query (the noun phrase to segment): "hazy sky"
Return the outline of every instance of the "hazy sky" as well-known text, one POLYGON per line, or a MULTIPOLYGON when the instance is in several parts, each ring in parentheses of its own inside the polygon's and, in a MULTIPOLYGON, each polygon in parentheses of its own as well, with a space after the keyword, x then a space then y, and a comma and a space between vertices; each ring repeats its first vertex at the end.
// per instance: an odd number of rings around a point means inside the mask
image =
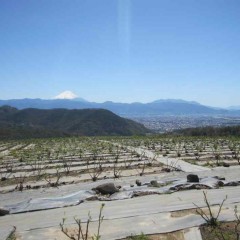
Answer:
POLYGON ((174 98, 197 101, 203 104, 218 106, 240 105, 240 0, 234 0, 0 0, 0 99, 21 98, 51 98, 63 91, 70 90, 86 100, 102 102, 108 100, 123 102, 148 102, 158 99, 174 98))

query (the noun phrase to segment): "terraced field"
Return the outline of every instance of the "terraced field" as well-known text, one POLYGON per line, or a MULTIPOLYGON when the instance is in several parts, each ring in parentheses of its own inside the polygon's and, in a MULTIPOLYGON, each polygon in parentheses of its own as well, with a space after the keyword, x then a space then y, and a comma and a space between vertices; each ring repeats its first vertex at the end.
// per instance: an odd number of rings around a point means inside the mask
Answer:
POLYGON ((83 222, 87 222, 88 210, 92 213, 91 223, 92 227, 90 235, 95 233, 97 228, 99 207, 103 201, 105 205, 103 210, 104 220, 101 229, 103 239, 118 239, 142 233, 149 234, 159 234, 157 239, 173 239, 171 232, 180 231, 181 239, 188 239, 195 234, 200 239, 201 235, 197 227, 203 223, 201 216, 193 213, 192 209, 196 209, 196 204, 202 207, 206 205, 203 200, 202 189, 208 192, 209 199, 214 209, 228 194, 227 207, 223 209, 222 220, 234 220, 233 208, 240 203, 239 185, 240 181, 240 139, 234 138, 202 138, 150 136, 146 137, 117 137, 93 138, 83 137, 13 141, 0 141, 0 216, 0 239, 7 239, 12 230, 12 226, 16 226, 16 239, 68 239, 60 229, 59 224, 63 218, 67 217, 67 226, 74 228, 74 216, 81 218, 83 222), (98 187, 104 184, 113 188, 113 192, 102 193, 98 187), (199 182, 191 181, 186 177, 190 174, 199 176, 199 182), (185 211, 185 214, 175 214, 179 211, 185 211), (164 225, 160 224, 159 220, 164 221, 164 225), (106 226, 111 223, 111 228, 106 226))

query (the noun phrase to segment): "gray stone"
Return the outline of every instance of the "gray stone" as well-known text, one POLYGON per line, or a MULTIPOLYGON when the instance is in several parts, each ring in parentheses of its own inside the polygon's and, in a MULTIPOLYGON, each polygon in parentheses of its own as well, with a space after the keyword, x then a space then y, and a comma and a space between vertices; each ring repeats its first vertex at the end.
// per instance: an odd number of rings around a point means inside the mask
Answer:
POLYGON ((136 185, 139 186, 143 185, 142 184, 141 181, 137 179, 136 181, 136 185))
POLYGON ((3 216, 9 214, 9 210, 2 208, 0 208, 0 216, 3 216))
POLYGON ((158 188, 162 186, 162 185, 155 180, 152 180, 148 186, 151 187, 158 187, 158 188))
POLYGON ((217 183, 219 187, 223 187, 224 186, 224 182, 220 180, 220 181, 217 182, 217 183))
POLYGON ((102 184, 98 186, 97 187, 92 189, 93 190, 102 194, 110 194, 110 195, 115 193, 119 191, 119 188, 114 185, 114 183, 104 183, 106 184, 102 184))
POLYGON ((199 182, 199 178, 198 175, 193 174, 189 174, 188 176, 187 174, 187 181, 190 182, 199 182))
POLYGON ((225 162, 223 162, 223 167, 230 167, 230 164, 225 162))

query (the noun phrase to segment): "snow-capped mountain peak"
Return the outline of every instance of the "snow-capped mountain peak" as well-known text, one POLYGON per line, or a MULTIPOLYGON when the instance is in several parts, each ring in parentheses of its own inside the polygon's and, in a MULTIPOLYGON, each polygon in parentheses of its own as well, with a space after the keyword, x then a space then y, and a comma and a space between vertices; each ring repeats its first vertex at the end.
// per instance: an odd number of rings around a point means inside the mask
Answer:
POLYGON ((63 92, 53 98, 56 99, 69 99, 70 100, 78 98, 78 96, 72 92, 70 91, 65 91, 63 92))

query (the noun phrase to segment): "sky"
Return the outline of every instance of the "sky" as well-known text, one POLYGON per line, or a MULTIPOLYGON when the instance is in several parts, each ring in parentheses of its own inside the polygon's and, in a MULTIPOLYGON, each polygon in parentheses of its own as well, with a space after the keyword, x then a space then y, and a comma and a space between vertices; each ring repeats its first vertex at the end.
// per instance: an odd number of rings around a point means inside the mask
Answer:
POLYGON ((100 0, 0 0, 0 99, 37 98, 49 99, 66 90, 72 91, 80 97, 90 101, 101 102, 107 101, 124 102, 149 102, 159 99, 181 99, 199 102, 208 106, 223 107, 235 105, 240 105, 240 0, 100 0))

